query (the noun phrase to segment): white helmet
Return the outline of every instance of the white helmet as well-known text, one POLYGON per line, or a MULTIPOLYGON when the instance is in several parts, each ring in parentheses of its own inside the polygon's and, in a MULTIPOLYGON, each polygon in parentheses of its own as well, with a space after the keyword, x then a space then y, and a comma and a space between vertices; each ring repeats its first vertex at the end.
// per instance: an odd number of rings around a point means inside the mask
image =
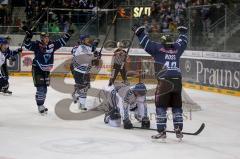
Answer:
POLYGON ((125 45, 121 42, 117 42, 117 48, 123 48, 124 46, 125 45))

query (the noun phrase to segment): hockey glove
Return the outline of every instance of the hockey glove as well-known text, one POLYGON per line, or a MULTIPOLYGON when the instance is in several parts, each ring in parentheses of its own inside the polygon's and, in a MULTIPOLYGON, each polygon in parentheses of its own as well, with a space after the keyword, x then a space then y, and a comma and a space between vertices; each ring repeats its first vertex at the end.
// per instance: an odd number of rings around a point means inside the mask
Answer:
POLYGON ((133 127, 133 126, 130 120, 128 119, 124 120, 123 119, 123 123, 124 129, 132 129, 133 127))
POLYGON ((30 41, 32 39, 33 35, 32 31, 31 30, 27 30, 25 31, 26 35, 25 41, 26 39, 26 41, 30 41))
POLYGON ((142 123, 141 127, 146 129, 150 128, 150 121, 148 117, 143 117, 142 119, 142 123))
POLYGON ((74 30, 73 29, 69 29, 67 33, 71 36, 73 33, 74 35, 74 30))
POLYGON ((20 53, 24 50, 22 48, 18 48, 17 51, 19 53, 20 53))

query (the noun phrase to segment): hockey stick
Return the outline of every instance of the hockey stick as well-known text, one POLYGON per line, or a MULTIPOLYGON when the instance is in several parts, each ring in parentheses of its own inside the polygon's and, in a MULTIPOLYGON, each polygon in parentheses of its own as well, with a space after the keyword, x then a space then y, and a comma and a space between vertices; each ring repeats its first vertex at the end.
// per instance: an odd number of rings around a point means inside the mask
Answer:
MULTIPOLYGON (((126 55, 124 59, 124 61, 121 66, 121 68, 122 70, 125 64, 126 59, 127 61, 127 57, 132 46, 135 35, 135 33, 132 34, 134 35, 132 35, 130 43, 126 53, 126 55)), ((141 19, 141 17, 143 13, 144 12, 142 12, 139 17, 137 24, 139 24, 141 19)))
POLYGON ((110 27, 103 42, 102 46, 99 52, 101 54, 103 48, 106 42, 111 30, 113 25, 115 22, 116 21, 119 10, 118 8, 116 12, 116 13, 113 19, 110 27))
MULTIPOLYGON (((49 10, 53 5, 55 1, 56 0, 52 0, 48 7, 47 8, 40 16, 32 25, 30 28, 30 31, 32 31, 36 28, 40 21, 45 15, 46 14, 50 11, 49 10)), ((29 28, 30 27, 24 26, 21 28, 25 31, 27 31, 29 28)), ((25 41, 27 36, 25 35, 24 39, 21 45, 21 50, 23 46, 24 45, 24 41, 25 41)))
MULTIPOLYGON (((200 127, 197 131, 192 133, 188 132, 182 132, 182 134, 187 135, 191 135, 195 136, 200 134, 203 130, 205 127, 205 123, 202 123, 200 127)), ((141 129, 148 130, 157 131, 157 129, 149 128, 150 129, 146 128, 138 127, 132 127, 136 129, 141 129)), ((175 131, 172 131, 168 130, 165 132, 170 133, 175 133, 175 131)))

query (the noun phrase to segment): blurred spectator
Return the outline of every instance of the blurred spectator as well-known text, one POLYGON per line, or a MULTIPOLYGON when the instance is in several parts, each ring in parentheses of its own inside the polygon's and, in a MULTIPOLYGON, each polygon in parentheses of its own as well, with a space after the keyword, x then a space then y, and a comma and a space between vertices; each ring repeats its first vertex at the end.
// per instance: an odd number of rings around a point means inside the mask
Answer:
POLYGON ((28 20, 32 18, 34 14, 33 15, 34 10, 34 6, 32 2, 32 0, 28 0, 26 6, 25 10, 26 14, 27 21, 28 20))

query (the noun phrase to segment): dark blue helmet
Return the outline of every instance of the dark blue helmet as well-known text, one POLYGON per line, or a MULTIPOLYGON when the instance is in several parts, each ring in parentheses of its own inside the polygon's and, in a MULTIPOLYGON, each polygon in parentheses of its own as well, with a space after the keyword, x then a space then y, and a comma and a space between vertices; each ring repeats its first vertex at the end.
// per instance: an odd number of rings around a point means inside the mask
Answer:
POLYGON ((146 95, 147 91, 147 89, 144 83, 140 83, 136 84, 136 85, 132 87, 132 91, 133 91, 135 95, 144 96, 146 95))
POLYGON ((0 42, 1 46, 3 44, 8 44, 8 40, 7 42, 6 38, 2 37, 0 37, 0 42))
POLYGON ((80 38, 80 41, 86 40, 84 39, 91 37, 87 34, 85 35, 80 35, 79 40, 80 38))

